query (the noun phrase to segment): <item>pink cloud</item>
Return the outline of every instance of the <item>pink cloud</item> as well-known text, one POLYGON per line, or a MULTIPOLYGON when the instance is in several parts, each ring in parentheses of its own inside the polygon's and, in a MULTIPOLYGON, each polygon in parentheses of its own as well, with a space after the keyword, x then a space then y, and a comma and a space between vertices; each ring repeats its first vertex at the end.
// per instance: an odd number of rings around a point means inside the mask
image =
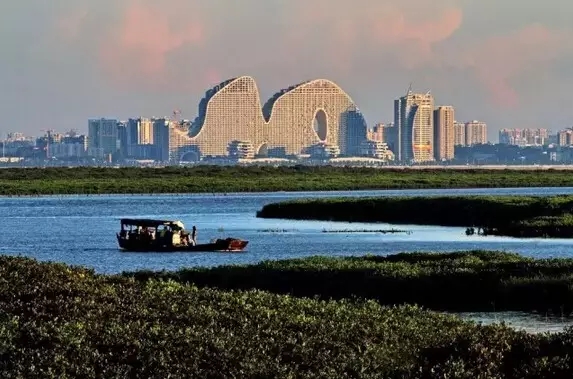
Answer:
POLYGON ((502 107, 511 108, 518 106, 520 101, 518 93, 511 83, 513 79, 519 78, 530 73, 530 71, 543 70, 563 52, 564 46, 567 46, 573 35, 563 31, 551 30, 541 25, 531 25, 507 35, 492 37, 474 46, 470 46, 464 55, 464 65, 474 69, 478 78, 492 95, 492 101, 502 107))
POLYGON ((203 25, 197 21, 191 20, 181 26, 177 25, 161 8, 157 8, 140 0, 131 0, 125 11, 118 27, 99 43, 99 57, 103 67, 114 80, 122 80, 132 78, 136 80, 147 80, 158 83, 166 80, 168 54, 186 45, 191 46, 200 46, 204 41, 203 25))
MULTIPOLYGON (((288 5, 292 8, 291 15, 293 28, 287 32, 286 38, 292 47, 305 43, 305 40, 312 39, 312 35, 323 30, 326 44, 330 47, 329 53, 335 57, 350 56, 356 46, 380 49, 386 47, 408 45, 417 51, 415 57, 427 57, 432 45, 446 40, 461 26, 463 17, 462 10, 453 2, 451 6, 441 7, 432 0, 417 0, 415 6, 409 3, 400 3, 390 0, 362 0, 361 5, 337 7, 332 5, 332 0, 292 0, 288 5)), ((412 64, 412 57, 408 57, 407 61, 412 64)))
MULTIPOLYGON (((512 82, 528 74, 529 70, 543 69, 569 46, 572 34, 549 29, 540 25, 532 25, 509 34, 478 40, 479 36, 454 48, 449 39, 463 26, 464 15, 459 0, 409 0, 402 2, 391 0, 359 0, 353 5, 327 0, 291 0, 282 2, 273 9, 274 13, 266 15, 230 1, 227 9, 217 3, 200 0, 128 0, 115 3, 117 17, 89 24, 105 23, 105 28, 87 32, 81 30, 99 12, 89 12, 87 7, 73 11, 57 23, 58 29, 65 40, 97 52, 96 60, 110 82, 127 89, 146 88, 157 91, 201 91, 227 77, 245 74, 264 77, 272 86, 326 75, 337 81, 341 78, 371 75, 382 75, 374 80, 383 80, 387 65, 410 75, 412 70, 425 70, 429 67, 444 69, 452 65, 472 73, 490 94, 492 101, 504 107, 513 107, 519 104, 519 95, 512 82)), ((248 1, 251 7, 256 2, 248 1)))

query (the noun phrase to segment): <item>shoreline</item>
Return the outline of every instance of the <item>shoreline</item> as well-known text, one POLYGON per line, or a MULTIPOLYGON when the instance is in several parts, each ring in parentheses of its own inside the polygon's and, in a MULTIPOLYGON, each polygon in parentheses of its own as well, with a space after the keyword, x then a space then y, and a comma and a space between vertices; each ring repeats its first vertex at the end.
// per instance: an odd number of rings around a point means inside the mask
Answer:
POLYGON ((570 213, 573 206, 573 194, 568 195, 489 195, 427 196, 367 197, 313 198, 289 200, 265 204, 256 214, 257 218, 326 221, 356 222, 376 224, 387 223, 395 226, 406 225, 455 227, 466 228, 466 235, 478 234, 507 237, 526 238, 573 238, 573 217, 570 213))

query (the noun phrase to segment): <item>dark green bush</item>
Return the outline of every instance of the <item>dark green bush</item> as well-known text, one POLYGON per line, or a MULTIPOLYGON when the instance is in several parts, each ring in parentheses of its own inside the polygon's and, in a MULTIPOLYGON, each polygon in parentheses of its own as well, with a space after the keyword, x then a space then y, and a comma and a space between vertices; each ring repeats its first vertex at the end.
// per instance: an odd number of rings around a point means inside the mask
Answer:
POLYGON ((122 274, 143 282, 149 279, 173 280, 182 283, 192 283, 201 287, 212 287, 229 290, 248 290, 253 288, 301 297, 319 297, 323 299, 340 299, 354 297, 373 299, 388 305, 405 304, 416 304, 438 310, 459 311, 499 311, 503 310, 548 312, 560 315, 573 313, 573 259, 557 259, 537 260, 510 253, 479 251, 458 253, 408 253, 385 256, 343 257, 322 257, 277 261, 266 261, 254 265, 183 269, 175 272, 159 272, 143 271, 122 274))
POLYGON ((288 201, 266 205, 257 213, 257 217, 358 222, 385 222, 397 224, 413 224, 474 227, 484 228, 488 234, 522 237, 558 237, 565 238, 573 236, 573 195, 544 197, 538 196, 462 196, 440 197, 386 197, 364 198, 309 199, 288 201))
POLYGON ((410 306, 386 308, 373 301, 324 301, 271 294, 259 291, 225 291, 203 289, 170 281, 139 281, 118 276, 99 276, 89 270, 19 258, 0 257, 0 370, 3 378, 222 378, 416 378, 439 377, 471 378, 482 377, 535 378, 569 374, 573 332, 534 336, 502 326, 481 327, 451 316, 441 315, 410 306))

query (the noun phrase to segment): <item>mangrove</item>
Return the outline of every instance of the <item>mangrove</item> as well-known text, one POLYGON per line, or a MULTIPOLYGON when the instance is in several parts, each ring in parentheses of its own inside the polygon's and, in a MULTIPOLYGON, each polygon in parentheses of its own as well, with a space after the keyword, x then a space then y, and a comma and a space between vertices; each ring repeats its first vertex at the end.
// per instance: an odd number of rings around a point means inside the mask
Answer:
POLYGON ((159 280, 169 280, 225 290, 244 290, 259 289, 279 294, 287 294, 298 297, 329 299, 342 299, 354 297, 376 300, 384 305, 414 304, 435 310, 461 312, 496 311, 516 311, 548 313, 560 316, 569 316, 573 310, 573 259, 532 259, 514 253, 483 251, 447 253, 404 253, 385 256, 335 257, 318 256, 300 259, 267 261, 251 265, 235 265, 210 268, 188 268, 173 272, 140 271, 123 275, 144 282, 150 279, 159 280))
POLYGON ((562 170, 492 170, 470 169, 465 170, 429 169, 365 168, 316 166, 267 167, 217 166, 204 166, 184 167, 170 166, 161 168, 136 168, 132 167, 114 168, 83 167, 63 168, 8 168, 0 170, 0 196, 73 194, 214 193, 288 191, 367 190, 390 189, 462 188, 525 187, 573 187, 573 176, 562 170))
POLYGON ((435 196, 347 198, 306 199, 267 204, 257 213, 257 217, 292 219, 403 224, 434 225, 474 228, 482 234, 521 237, 573 238, 573 195, 547 196, 509 196, 435 196))
POLYGON ((448 315, 442 315, 411 306, 385 307, 374 301, 309 299, 268 293, 260 290, 232 291, 204 288, 168 280, 136 280, 132 277, 98 275, 89 269, 53 263, 43 263, 27 258, 0 256, 0 370, 3 378, 228 378, 463 378, 492 377, 517 378, 564 377, 570 375, 573 331, 536 335, 514 330, 504 325, 483 326, 448 315))

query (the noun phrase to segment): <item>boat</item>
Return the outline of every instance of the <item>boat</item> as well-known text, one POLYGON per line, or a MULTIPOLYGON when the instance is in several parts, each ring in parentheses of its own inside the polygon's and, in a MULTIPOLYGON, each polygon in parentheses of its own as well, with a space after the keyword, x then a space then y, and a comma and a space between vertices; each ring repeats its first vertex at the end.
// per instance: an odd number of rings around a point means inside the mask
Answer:
POLYGON ((181 221, 167 220, 141 219, 120 219, 121 225, 120 233, 116 233, 117 239, 120 249, 133 252, 243 252, 249 242, 238 238, 220 238, 212 239, 209 243, 197 244, 194 238, 196 230, 194 226, 192 233, 186 231, 185 226, 181 221))

